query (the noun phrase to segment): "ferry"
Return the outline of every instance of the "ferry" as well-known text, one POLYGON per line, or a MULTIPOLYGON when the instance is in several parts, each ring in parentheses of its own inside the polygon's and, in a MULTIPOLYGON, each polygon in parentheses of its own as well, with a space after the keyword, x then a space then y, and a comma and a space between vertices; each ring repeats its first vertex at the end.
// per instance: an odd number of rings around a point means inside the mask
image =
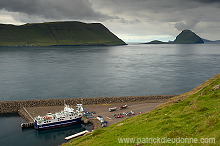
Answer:
POLYGON ((65 104, 64 106, 64 110, 61 111, 53 114, 52 113, 48 113, 44 116, 39 116, 34 118, 34 128, 37 129, 48 129, 60 127, 71 125, 76 123, 80 122, 82 117, 84 114, 84 110, 82 104, 77 104, 76 109, 77 110, 75 110, 68 105, 65 104))

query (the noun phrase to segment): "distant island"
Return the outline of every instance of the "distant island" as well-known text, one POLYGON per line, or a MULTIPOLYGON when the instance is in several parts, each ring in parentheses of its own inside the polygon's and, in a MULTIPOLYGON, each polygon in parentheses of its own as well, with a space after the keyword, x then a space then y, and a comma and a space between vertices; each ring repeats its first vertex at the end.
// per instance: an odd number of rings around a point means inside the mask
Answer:
POLYGON ((215 41, 204 39, 203 38, 204 43, 216 43, 214 44, 219 43, 220 43, 220 40, 215 40, 215 41))
POLYGON ((166 44, 168 42, 163 42, 158 40, 154 40, 145 44, 166 44))
POLYGON ((39 23, 27 24, 18 26, 14 25, 4 24, 0 24, 0 46, 44 46, 75 45, 86 45, 88 46, 93 45, 97 46, 102 45, 112 46, 113 45, 126 45, 126 43, 120 39, 106 28, 105 26, 100 23, 86 23, 75 21, 69 21, 65 22, 55 22, 39 23))
POLYGON ((204 43, 204 40, 196 34, 190 30, 183 30, 176 38, 173 42, 164 42, 157 40, 152 41, 147 43, 142 43, 145 44, 197 44, 204 43))
POLYGON ((176 44, 195 44, 204 43, 204 41, 196 34, 190 30, 183 30, 176 38, 173 43, 176 44))

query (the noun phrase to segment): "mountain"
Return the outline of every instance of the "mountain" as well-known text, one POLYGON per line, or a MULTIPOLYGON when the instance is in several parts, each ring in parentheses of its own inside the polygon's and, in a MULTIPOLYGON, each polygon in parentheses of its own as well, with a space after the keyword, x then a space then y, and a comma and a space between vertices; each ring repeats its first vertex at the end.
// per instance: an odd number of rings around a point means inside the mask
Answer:
POLYGON ((68 21, 66 22, 58 22, 38 23, 28 24, 17 26, 14 25, 0 24, 0 46, 43 46, 64 45, 126 45, 124 42, 111 32, 103 25, 99 23, 86 23, 75 21, 68 21))
POLYGON ((173 43, 178 44, 193 44, 204 43, 204 41, 200 37, 190 30, 183 30, 176 38, 173 43))

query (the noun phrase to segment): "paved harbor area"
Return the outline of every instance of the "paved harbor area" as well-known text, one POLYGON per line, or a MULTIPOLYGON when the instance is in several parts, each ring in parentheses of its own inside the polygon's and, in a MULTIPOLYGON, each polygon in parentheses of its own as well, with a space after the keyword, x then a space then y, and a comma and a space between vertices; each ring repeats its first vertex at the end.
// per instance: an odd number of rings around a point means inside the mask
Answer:
MULTIPOLYGON (((119 103, 105 104, 85 105, 83 106, 86 111, 90 112, 90 113, 94 112, 97 114, 93 114, 94 117, 99 116, 99 115, 103 117, 106 122, 107 120, 107 126, 109 126, 120 121, 121 121, 126 118, 135 116, 140 114, 140 112, 143 113, 149 112, 150 111, 162 103, 166 102, 169 99, 162 99, 160 100, 149 100, 138 102, 119 103), (114 114, 115 115, 125 112, 129 112, 132 111, 136 114, 134 115, 129 116, 123 115, 123 117, 121 118, 115 118, 114 114), (108 109, 113 107, 117 107, 116 111, 109 112, 108 109), (121 109, 120 111, 120 106, 126 105, 125 104, 129 106, 125 109, 121 109)), ((54 113, 63 110, 64 106, 49 106, 47 107, 26 107, 25 110, 33 117, 35 117, 39 115, 44 116, 48 112, 54 113)), ((74 108, 74 110, 76 105, 70 105, 74 108)), ((26 122, 34 122, 29 118, 30 120, 26 122)))

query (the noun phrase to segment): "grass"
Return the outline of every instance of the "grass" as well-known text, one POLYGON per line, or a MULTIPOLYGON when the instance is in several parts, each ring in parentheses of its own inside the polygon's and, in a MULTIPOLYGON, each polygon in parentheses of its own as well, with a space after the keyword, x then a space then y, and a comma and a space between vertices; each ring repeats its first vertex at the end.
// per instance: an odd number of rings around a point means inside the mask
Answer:
MULTIPOLYGON (((109 127, 104 128, 96 130, 93 132, 81 137, 72 140, 68 143, 62 146, 71 146, 76 145, 83 146, 87 145, 91 146, 102 145, 135 145, 138 143, 125 143, 121 144, 118 142, 118 138, 153 138, 151 137, 160 138, 198 138, 199 140, 202 138, 215 138, 215 144, 208 144, 211 145, 220 145, 220 89, 216 90, 211 89, 216 85, 220 85, 220 73, 214 77, 208 80, 204 83, 197 87, 191 91, 183 94, 179 96, 173 98, 168 102, 160 106, 151 112, 142 114, 138 116, 126 119, 109 127)), ((149 145, 144 141, 138 141, 141 143, 138 145, 149 145)), ((156 145, 164 145, 162 144, 153 144, 156 145)), ((175 145, 174 143, 169 145, 175 145)), ((196 145, 202 145, 201 143, 196 145)))

